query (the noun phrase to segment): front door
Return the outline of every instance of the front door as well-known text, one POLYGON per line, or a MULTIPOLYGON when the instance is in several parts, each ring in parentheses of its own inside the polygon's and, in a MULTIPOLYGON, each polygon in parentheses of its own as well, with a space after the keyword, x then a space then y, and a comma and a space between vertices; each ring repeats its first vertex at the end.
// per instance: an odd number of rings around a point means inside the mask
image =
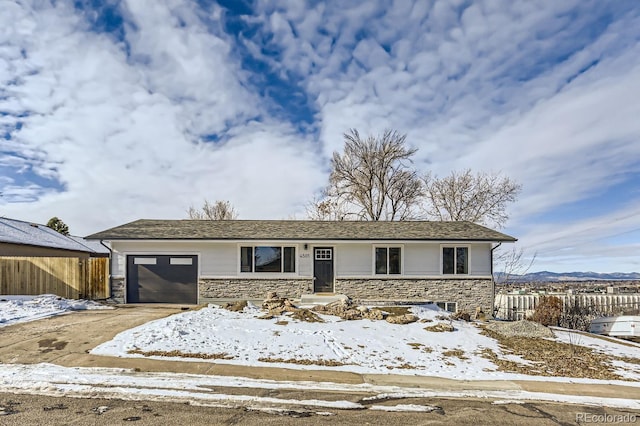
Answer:
POLYGON ((318 293, 333 292, 333 282, 334 278, 333 265, 333 248, 329 247, 314 247, 314 293, 318 293))

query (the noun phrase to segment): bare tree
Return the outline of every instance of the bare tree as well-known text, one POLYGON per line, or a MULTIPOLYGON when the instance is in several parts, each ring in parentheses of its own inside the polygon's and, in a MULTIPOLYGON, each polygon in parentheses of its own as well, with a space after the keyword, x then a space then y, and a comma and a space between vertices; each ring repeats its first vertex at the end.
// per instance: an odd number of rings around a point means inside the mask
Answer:
POLYGON ((217 200, 213 203, 205 200, 201 209, 197 209, 192 206, 187 210, 188 215, 190 219, 201 220, 232 220, 237 219, 238 215, 237 213, 229 201, 217 200))
POLYGON ((514 247, 509 250, 496 251, 495 262, 502 271, 494 273, 494 279, 496 283, 503 284, 510 283, 515 277, 525 275, 530 269, 536 260, 537 252, 533 254, 530 258, 527 256, 525 250, 521 248, 514 247))
POLYGON ((346 219, 353 217, 359 220, 406 220, 412 218, 413 210, 422 195, 422 184, 415 171, 409 168, 410 159, 418 149, 406 147, 406 136, 395 131, 387 130, 381 135, 362 138, 356 129, 352 129, 344 134, 345 144, 343 153, 334 152, 331 162, 332 169, 328 186, 324 194, 324 198, 312 204, 310 217, 317 219, 346 219))
POLYGON ((468 221, 498 228, 503 227, 508 218, 506 207, 509 203, 514 202, 522 187, 507 177, 503 177, 498 174, 478 173, 474 174, 468 169, 458 173, 454 171, 448 176, 441 178, 428 174, 423 178, 426 201, 426 213, 428 217, 436 220, 453 221, 468 221))
POLYGON ((347 216, 343 206, 340 204, 338 199, 331 197, 325 192, 323 196, 315 198, 305 206, 307 217, 312 220, 333 221, 345 220, 347 216))

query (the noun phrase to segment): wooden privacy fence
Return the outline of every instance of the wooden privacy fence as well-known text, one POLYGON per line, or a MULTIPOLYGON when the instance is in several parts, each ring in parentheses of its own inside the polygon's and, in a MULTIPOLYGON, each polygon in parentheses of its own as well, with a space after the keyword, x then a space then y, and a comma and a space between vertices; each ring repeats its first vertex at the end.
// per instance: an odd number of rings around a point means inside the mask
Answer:
POLYGON ((84 258, 86 259, 63 257, 0 257, 0 295, 27 295, 52 294, 71 299, 104 299, 110 297, 109 280, 109 258, 84 258))

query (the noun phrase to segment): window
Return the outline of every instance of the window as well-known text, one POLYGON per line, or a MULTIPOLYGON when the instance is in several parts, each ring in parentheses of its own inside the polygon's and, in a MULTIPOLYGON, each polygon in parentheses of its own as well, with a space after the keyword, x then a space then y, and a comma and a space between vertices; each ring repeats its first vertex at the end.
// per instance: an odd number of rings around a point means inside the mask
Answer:
POLYGON ((279 272, 291 273, 295 272, 295 247, 265 246, 260 246, 250 247, 246 246, 241 248, 240 254, 241 262, 241 272, 270 273, 281 273, 279 272))
POLYGON ((468 247, 442 247, 442 274, 468 274, 468 247))
POLYGON ((457 303, 455 302, 436 302, 437 306, 441 309, 445 310, 449 312, 457 312, 457 303))
POLYGON ((401 274, 401 247, 375 247, 375 274, 401 274))
POLYGON ((331 260, 332 258, 332 249, 330 248, 316 248, 315 251, 315 260, 331 260))
POLYGON ((241 247, 241 272, 253 272, 253 247, 241 247))
POLYGON ((295 272, 295 247, 284 247, 283 271, 283 272, 287 273, 291 273, 295 272))

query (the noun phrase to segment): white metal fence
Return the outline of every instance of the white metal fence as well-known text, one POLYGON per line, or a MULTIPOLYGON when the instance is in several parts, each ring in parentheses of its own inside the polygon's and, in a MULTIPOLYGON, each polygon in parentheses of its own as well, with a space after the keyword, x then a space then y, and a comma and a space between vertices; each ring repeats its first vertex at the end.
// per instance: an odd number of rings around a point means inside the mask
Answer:
POLYGON ((534 311, 542 296, 554 296, 560 298, 566 307, 575 306, 588 307, 598 312, 605 314, 620 314, 625 311, 629 311, 640 308, 640 293, 620 294, 568 294, 564 293, 550 294, 504 294, 500 293, 496 294, 494 306, 496 318, 510 320, 521 320, 534 311))

